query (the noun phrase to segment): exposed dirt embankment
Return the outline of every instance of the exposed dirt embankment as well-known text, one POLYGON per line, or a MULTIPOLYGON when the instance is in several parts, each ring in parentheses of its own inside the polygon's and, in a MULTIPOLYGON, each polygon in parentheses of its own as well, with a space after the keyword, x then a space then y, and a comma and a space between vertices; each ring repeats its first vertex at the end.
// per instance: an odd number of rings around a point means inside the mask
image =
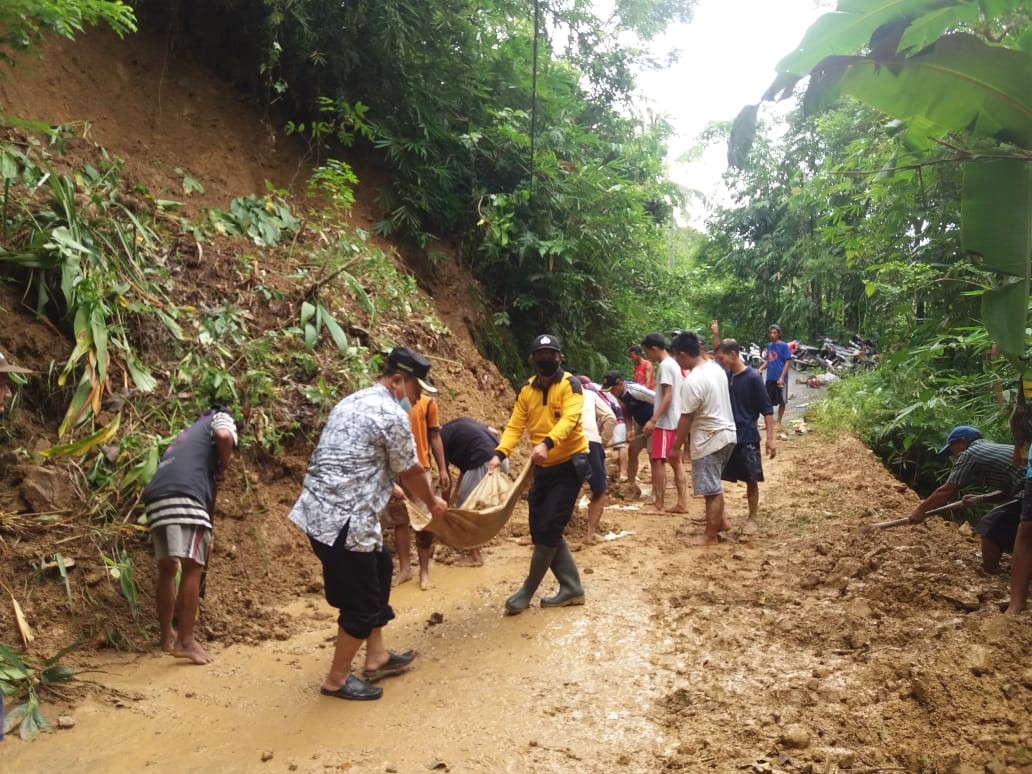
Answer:
MULTIPOLYGON (((20 452, 0 452, 0 578, 21 603, 46 656, 87 631, 94 639, 70 658, 100 687, 44 697, 47 716, 70 713, 75 727, 30 743, 4 741, 2 759, 12 771, 89 770, 360 771, 884 772, 1003 772, 1032 770, 1031 617, 1001 617, 1009 577, 980 573, 976 542, 967 529, 936 519, 920 527, 861 534, 859 525, 904 515, 916 500, 854 438, 788 435, 761 486, 761 530, 708 549, 690 547, 686 539, 701 531, 701 502, 685 517, 642 516, 637 498, 617 487, 601 528, 615 539, 582 548, 583 515, 570 528, 589 601, 584 607, 501 616, 503 601, 521 581, 528 561, 524 511, 488 549, 484 568, 449 567, 450 551, 439 549, 429 592, 407 583, 393 594, 400 618, 389 627, 390 643, 419 651, 415 669, 386 683, 382 701, 358 705, 318 696, 317 687, 330 653, 335 618, 322 600, 317 562, 285 514, 296 496, 317 427, 307 427, 280 455, 245 454, 219 498, 216 545, 200 631, 217 661, 197 668, 150 650, 153 572, 144 537, 126 524, 122 544, 135 558, 142 614, 134 621, 102 562, 86 521, 80 471, 39 465, 20 452), (60 578, 32 569, 55 546, 76 561, 68 594, 60 578), (39 523, 31 516, 56 501, 69 503, 56 520, 39 523), (97 646, 138 649, 120 654, 97 646)), ((81 44, 56 43, 36 71, 0 82, 0 104, 8 112, 77 126, 116 155, 155 197, 181 198, 181 169, 207 187, 200 203, 224 207, 232 196, 259 191, 266 177, 282 188, 295 179, 299 155, 204 70, 164 57, 161 42, 138 37, 123 46, 102 35, 81 44)), ((450 267, 442 273, 436 308, 449 333, 410 319, 384 323, 433 356, 445 420, 461 414, 500 423, 511 407, 512 391, 477 353, 465 329, 481 313, 469 304, 469 279, 450 267)), ((68 356, 70 342, 6 290, 0 347, 37 370, 68 356)), ((190 292, 213 297, 240 281, 229 267, 234 250, 225 243, 192 255, 190 292)), ((29 450, 52 444, 61 406, 19 409, 16 439, 29 450)), ((0 643, 18 641, 9 599, 0 600, 0 643)), ((255 330, 282 323, 283 310, 255 302, 255 330)), ((737 526, 746 507, 742 488, 729 489, 729 518, 737 526)), ((355 222, 368 227, 375 215, 362 188, 355 222)), ((290 281, 270 265, 268 283, 290 281)))

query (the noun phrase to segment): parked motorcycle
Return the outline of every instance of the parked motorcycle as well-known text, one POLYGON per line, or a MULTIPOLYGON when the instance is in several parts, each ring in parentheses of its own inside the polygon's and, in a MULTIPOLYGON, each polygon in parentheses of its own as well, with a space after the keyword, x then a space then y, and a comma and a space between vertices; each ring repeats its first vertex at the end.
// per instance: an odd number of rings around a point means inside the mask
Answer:
POLYGON ((763 361, 762 351, 758 344, 754 343, 750 343, 746 349, 742 354, 746 364, 756 369, 757 369, 762 365, 763 361))
POLYGON ((820 359, 820 348, 797 341, 789 341, 789 347, 793 354, 793 361, 797 369, 802 370, 813 368, 822 368, 823 364, 820 359))

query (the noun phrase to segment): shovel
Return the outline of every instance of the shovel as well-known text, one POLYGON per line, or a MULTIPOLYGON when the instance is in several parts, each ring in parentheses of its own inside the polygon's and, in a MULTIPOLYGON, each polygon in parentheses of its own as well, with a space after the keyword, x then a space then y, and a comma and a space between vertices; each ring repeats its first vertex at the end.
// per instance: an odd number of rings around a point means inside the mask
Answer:
MULTIPOLYGON (((861 532, 868 532, 879 529, 892 528, 909 524, 911 523, 908 517, 896 519, 861 526, 861 532)), ((963 500, 959 500, 925 512, 926 516, 949 512, 966 507, 963 500)), ((1003 494, 1001 490, 995 490, 978 496, 984 500, 1003 494)))

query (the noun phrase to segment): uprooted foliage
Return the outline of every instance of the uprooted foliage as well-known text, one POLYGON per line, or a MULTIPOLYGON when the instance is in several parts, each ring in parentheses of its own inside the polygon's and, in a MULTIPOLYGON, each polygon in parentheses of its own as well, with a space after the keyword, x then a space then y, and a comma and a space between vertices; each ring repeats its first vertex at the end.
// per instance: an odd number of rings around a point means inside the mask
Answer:
MULTIPOLYGON (((0 467, 0 576, 33 619, 48 598, 68 613, 56 636, 88 635, 96 645, 133 649, 145 643, 153 624, 139 613, 138 588, 149 589, 150 562, 133 562, 146 548, 146 530, 139 520, 141 492, 173 436, 212 402, 231 406, 241 426, 241 460, 219 503, 230 523, 219 526, 231 559, 242 544, 253 548, 239 569, 246 581, 276 573, 275 552, 284 553, 297 538, 263 526, 266 515, 279 511, 258 488, 281 477, 294 489, 314 432, 337 399, 372 381, 380 363, 379 351, 402 341, 434 352, 449 331, 436 317, 415 284, 366 233, 341 225, 344 213, 316 209, 275 190, 234 200, 227 211, 207 210, 192 221, 180 215, 180 203, 156 197, 121 176, 121 163, 101 149, 76 142, 76 154, 68 152, 68 136, 52 131, 43 138, 11 133, 0 146, 0 304, 13 327, 0 343, 37 373, 16 380, 12 410, 0 426, 4 447, 0 467)), ((257 615, 244 636, 270 636, 270 622, 257 615)), ((267 589, 247 589, 241 604, 251 608, 268 598, 267 589)), ((1 617, 0 642, 14 642, 19 634, 1 617)), ((213 616, 205 625, 210 636, 225 630, 213 616)), ((195 181, 183 180, 187 195, 195 181)))

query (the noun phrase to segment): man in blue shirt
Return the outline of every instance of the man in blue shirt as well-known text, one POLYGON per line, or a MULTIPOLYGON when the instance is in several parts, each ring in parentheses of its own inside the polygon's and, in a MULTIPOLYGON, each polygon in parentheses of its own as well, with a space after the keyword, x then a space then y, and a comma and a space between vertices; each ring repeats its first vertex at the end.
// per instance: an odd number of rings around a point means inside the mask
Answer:
POLYGON ((771 404, 778 407, 777 425, 781 428, 786 408, 788 393, 787 386, 788 374, 792 358, 792 353, 788 346, 781 338, 781 327, 777 324, 771 324, 767 332, 771 342, 765 351, 764 362, 758 370, 765 373, 765 384, 771 404))
POLYGON ((1007 615, 1016 615, 1026 609, 1029 586, 1032 575, 1032 497, 1029 492, 1032 488, 1032 448, 1029 449, 1028 466, 1024 483, 1024 494, 1020 522, 1015 540, 1012 562, 1012 572, 1009 605, 1006 611, 1007 615))

